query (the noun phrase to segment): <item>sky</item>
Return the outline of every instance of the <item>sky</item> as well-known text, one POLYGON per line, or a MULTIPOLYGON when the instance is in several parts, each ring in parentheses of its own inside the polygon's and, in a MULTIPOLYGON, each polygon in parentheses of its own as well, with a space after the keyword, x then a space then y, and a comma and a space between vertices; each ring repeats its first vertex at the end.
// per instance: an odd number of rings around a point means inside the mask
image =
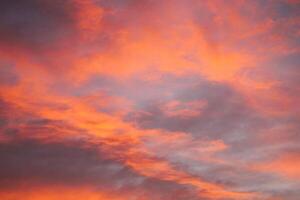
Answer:
POLYGON ((237 200, 299 200, 300 190, 300 0, 84 0, 0 0, 0 199, 11 200, 237 200))

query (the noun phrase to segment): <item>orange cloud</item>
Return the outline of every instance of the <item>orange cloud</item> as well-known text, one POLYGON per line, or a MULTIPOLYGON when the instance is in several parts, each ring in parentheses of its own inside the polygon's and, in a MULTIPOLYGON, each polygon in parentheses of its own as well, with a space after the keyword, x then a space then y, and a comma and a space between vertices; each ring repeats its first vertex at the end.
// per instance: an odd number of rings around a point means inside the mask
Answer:
MULTIPOLYGON (((67 141, 71 139, 82 139, 85 147, 97 146, 96 150, 104 153, 106 158, 117 161, 142 177, 166 182, 198 191, 195 198, 222 199, 258 199, 263 194, 271 191, 252 190, 247 181, 253 181, 247 171, 241 180, 232 174, 239 174, 244 167, 235 157, 244 158, 247 164, 253 158, 240 149, 254 149, 255 145, 271 145, 273 141, 265 142, 258 136, 263 128, 278 127, 295 129, 299 112, 297 89, 297 71, 293 66, 298 64, 293 55, 299 53, 299 48, 294 45, 299 36, 299 19, 287 13, 285 9, 295 12, 288 1, 281 1, 286 7, 268 2, 222 1, 197 2, 192 0, 187 2, 179 1, 168 2, 142 1, 107 2, 103 1, 83 1, 75 0, 64 4, 55 2, 18 4, 5 3, 4 18, 0 17, 0 45, 1 65, 9 65, 2 73, 8 76, 11 72, 15 77, 10 79, 0 80, 0 95, 5 113, 0 113, 1 143, 13 144, 16 139, 35 138, 42 144, 53 141, 67 141), (159 116, 155 116, 155 112, 148 114, 159 119, 153 127, 145 127, 138 123, 134 123, 126 117, 153 101, 158 102, 168 102, 158 105, 159 116), (184 122, 187 128, 181 132, 167 129, 159 120, 165 117, 178 120, 170 123, 184 122), (210 177, 206 174, 197 173, 182 163, 195 166, 202 165, 211 170, 209 175, 214 176, 215 171, 226 174, 220 178, 210 177), (162 90, 157 82, 163 83, 169 80, 163 76, 180 77, 188 83, 171 83, 162 90), (54 123, 43 123, 35 131, 31 131, 32 118, 48 120, 54 123), (207 88, 196 89, 200 81, 207 81, 207 88), (172 101, 165 100, 161 93, 172 93, 172 101), (287 68, 286 72, 274 64, 278 60, 287 68), (226 171, 232 160, 236 163, 231 173, 226 171), (135 79, 146 81, 147 86, 136 84, 135 79), (190 77, 196 77, 197 81, 189 83, 190 77), (211 89, 218 83, 220 90, 211 89), (136 90, 141 90, 140 95, 136 95, 136 90), (99 78, 94 83, 92 78, 99 78), (184 85, 183 89, 177 85, 184 85)), ((128 199, 128 197, 87 188, 50 188, 40 186, 39 190, 32 189, 28 191, 18 190, 0 193, 0 198, 29 200, 42 199, 48 200, 57 199, 128 199)), ((262 164, 254 163, 254 169, 263 173, 278 174, 289 179, 299 178, 298 167, 298 155, 281 153, 279 158, 262 164)), ((277 142, 288 146, 288 141, 296 139, 292 133, 284 142, 281 137, 277 142)), ((143 196, 138 199, 150 199, 143 196)))
POLYGON ((114 195, 110 194, 91 188, 88 187, 84 188, 74 188, 62 187, 56 186, 58 187, 53 187, 49 186, 51 187, 38 187, 21 189, 4 191, 0 191, 0 198, 10 200, 22 199, 27 200, 57 200, 61 199, 70 200, 79 200, 85 198, 83 199, 92 200, 105 200, 109 199, 114 200, 122 200, 127 198, 125 197, 115 197, 114 195))
POLYGON ((299 155, 294 153, 290 153, 288 154, 284 153, 283 155, 279 155, 279 157, 269 162, 264 163, 255 167, 259 170, 264 171, 262 172, 273 173, 282 176, 282 177, 298 181, 300 177, 299 169, 300 165, 300 160, 299 155))

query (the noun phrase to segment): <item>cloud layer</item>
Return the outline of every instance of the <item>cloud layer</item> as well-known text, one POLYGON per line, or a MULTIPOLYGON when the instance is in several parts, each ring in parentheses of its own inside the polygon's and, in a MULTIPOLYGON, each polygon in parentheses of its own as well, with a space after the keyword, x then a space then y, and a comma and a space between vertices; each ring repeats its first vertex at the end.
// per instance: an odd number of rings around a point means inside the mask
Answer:
POLYGON ((72 200, 84 199, 99 200, 207 200, 211 199, 230 200, 296 200, 300 195, 300 145, 300 105, 299 77, 300 5, 299 0, 252 1, 222 0, 202 1, 190 0, 186 1, 114 0, 110 1, 94 0, 41 1, 35 0, 18 1, 5 0, 0 3, 2 11, 0 17, 0 199, 55 200, 61 199, 72 200))

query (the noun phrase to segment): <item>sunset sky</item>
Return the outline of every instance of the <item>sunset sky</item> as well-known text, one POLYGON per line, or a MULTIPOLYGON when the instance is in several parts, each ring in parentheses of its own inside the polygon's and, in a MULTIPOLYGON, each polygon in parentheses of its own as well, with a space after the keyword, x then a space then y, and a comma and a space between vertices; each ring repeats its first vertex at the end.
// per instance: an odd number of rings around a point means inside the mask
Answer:
POLYGON ((300 0, 0 0, 0 200, 300 200, 300 0))

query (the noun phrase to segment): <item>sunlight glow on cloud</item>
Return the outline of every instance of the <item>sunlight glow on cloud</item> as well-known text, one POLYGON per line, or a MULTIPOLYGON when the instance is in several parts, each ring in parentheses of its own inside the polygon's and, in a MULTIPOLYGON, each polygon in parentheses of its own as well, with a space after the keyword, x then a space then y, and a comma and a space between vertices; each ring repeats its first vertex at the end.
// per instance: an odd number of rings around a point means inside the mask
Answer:
POLYGON ((126 0, 65 0, 26 0, 22 1, 2 0, 0 4, 3 11, 0 18, 0 199, 11 200, 75 200, 79 199, 98 200, 209 200, 297 200, 300 195, 300 144, 300 89, 299 52, 300 2, 296 0, 241 1, 237 0, 186 1, 126 0))

